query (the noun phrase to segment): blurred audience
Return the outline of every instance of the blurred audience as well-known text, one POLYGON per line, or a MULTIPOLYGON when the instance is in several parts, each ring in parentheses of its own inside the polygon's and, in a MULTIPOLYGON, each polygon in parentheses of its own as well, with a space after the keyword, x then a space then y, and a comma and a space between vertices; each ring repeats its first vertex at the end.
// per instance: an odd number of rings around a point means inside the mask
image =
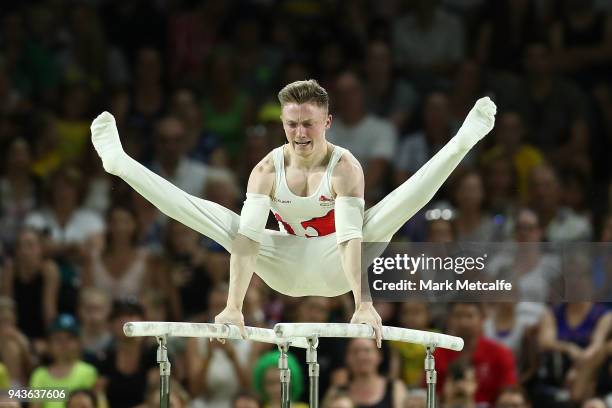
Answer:
MULTIPOLYGON (((511 276, 517 285, 493 304, 457 304, 446 310, 455 293, 427 297, 428 302, 375 303, 386 324, 457 334, 466 340, 464 353, 436 350, 442 404, 511 407, 601 407, 612 402, 612 346, 608 324, 612 286, 609 245, 612 240, 612 170, 608 158, 612 145, 612 9, 606 0, 423 0, 374 2, 262 1, 67 2, 46 0, 41 2, 14 2, 0 12, 0 144, 4 160, 0 176, 0 386, 30 386, 30 379, 45 383, 70 383, 70 407, 158 407, 159 383, 154 346, 149 339, 125 339, 120 325, 127 320, 147 319, 209 322, 225 304, 230 261, 227 249, 168 218, 125 183, 105 172, 89 140, 89 123, 102 110, 114 114, 124 147, 130 155, 198 198, 209 199, 239 214, 250 169, 273 148, 286 142, 276 93, 289 82, 315 77, 329 92, 332 123, 328 140, 351 150, 365 169, 367 206, 374 204, 422 167, 454 134, 477 99, 488 94, 499 106, 495 130, 473 149, 429 205, 409 220, 393 240, 434 243, 431 253, 468 242, 504 242, 488 261, 487 279, 511 276), (112 300, 121 298, 123 306, 112 308, 112 300), (455 379, 448 368, 458 361, 455 379), (506 386, 518 382, 525 390, 506 386), (82 360, 93 362, 99 374, 82 360)), ((278 405, 279 384, 274 353, 262 359, 254 382, 249 373, 270 348, 264 344, 189 342, 174 338, 168 344, 173 364, 172 407, 200 408, 208 404, 247 408, 278 405)), ((382 351, 362 342, 345 362, 346 339, 320 340, 321 396, 333 388, 322 405, 346 408, 371 404, 424 408, 423 348, 385 341, 382 351), (411 387, 403 401, 398 398, 405 386, 411 387)), ((345 322, 351 317, 352 297, 295 299, 273 292, 255 275, 245 299, 244 316, 248 325, 270 327, 278 321, 345 322)), ((306 401, 304 353, 296 348, 292 380, 297 401, 306 401)))

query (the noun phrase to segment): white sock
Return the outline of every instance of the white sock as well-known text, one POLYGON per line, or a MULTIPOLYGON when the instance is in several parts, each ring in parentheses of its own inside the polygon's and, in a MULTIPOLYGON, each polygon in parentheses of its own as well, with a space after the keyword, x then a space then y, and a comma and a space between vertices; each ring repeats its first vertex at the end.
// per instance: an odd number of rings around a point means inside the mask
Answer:
POLYGON ((459 139, 461 147, 467 150, 470 149, 493 129, 495 121, 495 116, 497 109, 495 103, 488 97, 483 97, 478 100, 468 114, 456 136, 459 139))
POLYGON ((109 173, 114 175, 121 176, 121 171, 120 166, 122 159, 126 154, 123 149, 120 140, 114 117, 109 113, 105 111, 99 115, 91 124, 92 141, 96 151, 102 160, 104 169, 109 173))

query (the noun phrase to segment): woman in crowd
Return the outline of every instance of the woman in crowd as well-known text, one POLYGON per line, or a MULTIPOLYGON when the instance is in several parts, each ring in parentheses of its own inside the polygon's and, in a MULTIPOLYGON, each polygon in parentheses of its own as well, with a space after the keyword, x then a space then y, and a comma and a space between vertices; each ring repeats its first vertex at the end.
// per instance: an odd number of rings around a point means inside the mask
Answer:
POLYGON ((107 218, 107 228, 105 244, 102 252, 95 247, 90 247, 84 264, 82 281, 84 286, 93 286, 105 290, 112 295, 114 299, 138 299, 142 292, 152 284, 151 259, 146 249, 138 245, 138 234, 136 220, 136 216, 128 206, 115 206, 110 209, 107 218))
POLYGON ((17 236, 14 260, 6 263, 2 276, 2 283, 0 287, 0 294, 16 299, 18 326, 30 339, 43 339, 46 333, 46 329, 56 317, 58 309, 58 299, 60 283, 60 277, 58 268, 55 262, 45 257, 40 236, 36 231, 29 229, 24 229, 17 236))
MULTIPOLYGON (((357 407, 396 408, 402 407, 406 392, 405 386, 401 381, 389 379, 380 374, 378 370, 382 362, 382 356, 374 341, 369 339, 353 339, 348 343, 346 362, 349 372, 350 381, 346 385, 351 399, 357 407)), ((336 392, 333 386, 329 392, 336 392)))
MULTIPOLYGON (((159 369, 156 358, 156 346, 148 344, 145 337, 128 337, 124 335, 123 328, 124 324, 131 321, 144 321, 144 310, 140 304, 132 302, 116 302, 110 317, 112 333, 114 338, 111 344, 91 360, 98 370, 100 377, 97 387, 106 395, 109 407, 116 408, 131 408, 144 402, 147 390, 153 379, 159 379, 159 369)), ((168 357, 173 361, 173 356, 168 357)))
POLYGON ((80 290, 77 309, 79 319, 81 323, 81 340, 84 352, 89 354, 96 355, 101 352, 109 346, 113 338, 109 326, 109 317, 111 312, 112 304, 111 294, 102 289, 93 287, 85 287, 80 290))
POLYGON ((458 179, 454 196, 457 209, 457 214, 454 221, 457 241, 475 241, 486 242, 491 241, 494 235, 494 226, 492 218, 487 214, 484 208, 484 190, 482 178, 477 172, 467 172, 458 179))
POLYGON ((596 375, 606 356, 606 342, 612 331, 612 315, 604 304, 583 301, 579 302, 563 303, 544 314, 540 325, 539 346, 540 351, 561 355, 563 364, 563 374, 572 399, 576 401, 580 401, 593 395, 596 383, 596 375))

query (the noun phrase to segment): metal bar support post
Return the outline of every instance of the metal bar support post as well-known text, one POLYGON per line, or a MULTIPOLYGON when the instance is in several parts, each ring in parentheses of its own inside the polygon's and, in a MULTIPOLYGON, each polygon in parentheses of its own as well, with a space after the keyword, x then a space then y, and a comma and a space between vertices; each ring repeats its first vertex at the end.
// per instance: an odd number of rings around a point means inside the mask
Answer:
POLYGON ((280 371, 281 391, 281 408, 290 408, 290 371, 288 365, 288 358, 287 354, 289 346, 286 344, 279 344, 278 346, 280 353, 278 367, 280 371))
POLYGON ((436 408, 436 388, 437 374, 435 370, 435 360, 433 354, 435 349, 435 345, 427 345, 426 348, 426 355, 424 364, 425 370, 427 389, 427 397, 426 408, 436 408))
POLYGON ((167 337, 165 336, 156 336, 158 344, 157 355, 157 361, 159 365, 160 373, 160 408, 169 408, 170 406, 169 400, 170 392, 170 378, 171 364, 168 359, 167 344, 167 337))
POLYGON ((310 337, 307 339, 309 347, 306 352, 306 357, 309 373, 309 382, 310 392, 309 396, 310 408, 319 408, 319 381, 320 367, 317 361, 317 355, 318 337, 310 337))

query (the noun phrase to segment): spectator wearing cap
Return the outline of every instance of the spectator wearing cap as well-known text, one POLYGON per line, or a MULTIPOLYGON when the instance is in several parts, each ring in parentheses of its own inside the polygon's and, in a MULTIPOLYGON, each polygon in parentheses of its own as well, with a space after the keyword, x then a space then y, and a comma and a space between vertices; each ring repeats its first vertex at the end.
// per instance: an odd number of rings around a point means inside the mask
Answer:
MULTIPOLYGON (((82 388, 91 389, 95 384, 98 378, 98 374, 95 367, 81 360, 81 347, 79 338, 80 332, 79 326, 74 316, 67 314, 60 314, 50 327, 48 337, 48 347, 51 363, 47 366, 38 367, 32 374, 30 381, 30 388, 56 388, 63 389, 67 392, 82 388)), ((33 403, 29 406, 36 408, 62 408, 66 406, 64 402, 54 402, 46 401, 33 403)))
POLYGON ((111 328, 114 338, 113 342, 105 349, 92 359, 92 363, 96 366, 100 374, 100 380, 99 385, 106 395, 109 406, 113 408, 130 408, 144 402, 148 385, 148 379, 159 374, 156 356, 156 347, 146 344, 144 337, 126 337, 123 332, 123 325, 130 321, 142 321, 144 317, 144 310, 140 304, 130 301, 121 301, 114 304, 110 317, 111 323, 111 328))

